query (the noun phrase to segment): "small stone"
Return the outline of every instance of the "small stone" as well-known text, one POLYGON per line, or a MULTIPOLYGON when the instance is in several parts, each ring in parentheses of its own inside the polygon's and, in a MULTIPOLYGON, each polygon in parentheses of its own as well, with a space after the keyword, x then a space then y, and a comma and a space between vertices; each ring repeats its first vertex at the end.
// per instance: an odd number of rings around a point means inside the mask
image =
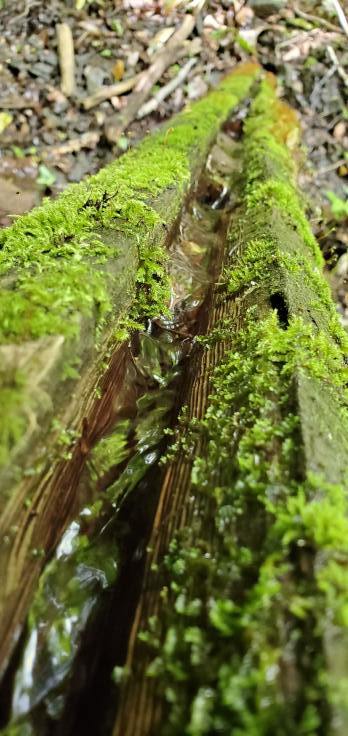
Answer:
POLYGON ((88 94, 94 94, 103 84, 105 80, 108 76, 108 73, 102 68, 97 66, 87 65, 84 70, 84 74, 86 81, 88 94))
POLYGON ((286 0, 250 0, 249 5, 257 16, 262 17, 267 17, 273 14, 278 12, 286 6, 286 0))
POLYGON ((82 152, 79 152, 78 156, 73 158, 73 164, 71 169, 67 176, 69 182, 79 182, 84 176, 90 172, 91 164, 89 156, 82 152))
POLYGON ((188 98, 191 100, 197 99, 207 93, 208 86, 204 79, 200 75, 196 75, 188 84, 188 98))
POLYGON ((54 51, 46 49, 42 53, 42 61, 49 65, 54 67, 58 65, 58 57, 56 53, 54 51))
POLYGON ((97 110, 95 114, 96 122, 99 127, 100 127, 104 124, 105 120, 105 116, 106 117, 104 112, 100 110, 97 110))
POLYGON ((36 34, 32 34, 27 38, 27 42, 33 47, 38 50, 43 48, 44 46, 44 42, 42 38, 40 38, 40 36, 36 34))
POLYGON ((44 62, 37 62, 30 67, 29 72, 31 76, 40 78, 49 79, 52 77, 53 70, 51 65, 44 62))
POLYGON ((74 129, 79 133, 83 133, 87 131, 89 129, 90 123, 89 119, 85 117, 82 116, 78 118, 74 124, 74 129))
POLYGON ((333 131, 333 135, 336 140, 341 140, 344 138, 346 130, 346 123, 343 121, 339 121, 335 126, 333 131))
POLYGON ((130 51, 127 55, 127 66, 131 67, 135 67, 138 62, 139 58, 140 55, 138 51, 130 51))
POLYGON ((52 145, 55 143, 55 139, 53 134, 47 131, 44 131, 42 135, 44 142, 48 145, 52 145))

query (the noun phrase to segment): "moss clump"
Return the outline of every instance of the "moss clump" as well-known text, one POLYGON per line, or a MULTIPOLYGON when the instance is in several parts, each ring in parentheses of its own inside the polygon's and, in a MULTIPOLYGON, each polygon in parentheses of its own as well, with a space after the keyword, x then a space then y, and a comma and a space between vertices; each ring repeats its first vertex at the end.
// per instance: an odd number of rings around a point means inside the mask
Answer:
POLYGON ((334 688, 339 688, 327 666, 325 639, 328 627, 348 627, 348 533, 345 467, 341 468, 342 485, 330 479, 330 463, 321 457, 323 474, 308 472, 308 448, 303 439, 303 418, 297 408, 298 383, 306 379, 323 396, 322 419, 332 423, 333 414, 343 436, 348 432, 346 340, 324 280, 318 269, 323 260, 310 232, 294 183, 294 165, 284 142, 291 132, 271 88, 264 82, 245 127, 245 194, 229 241, 239 253, 237 268, 228 263, 224 275, 226 293, 238 293, 249 305, 253 289, 255 305, 245 309, 243 326, 238 328, 234 319, 226 319, 204 342, 208 350, 219 341, 225 346, 224 357, 213 373, 207 411, 203 420, 194 421, 187 444, 196 443, 197 453, 190 476, 197 509, 189 525, 173 539, 164 562, 166 581, 163 596, 168 598, 159 622, 154 620, 143 637, 157 652, 148 674, 157 678, 168 708, 161 733, 169 735, 207 736, 215 733, 238 736, 318 736, 329 732, 334 688), (287 324, 281 324, 267 301, 274 287, 281 287, 289 305, 287 324), (301 317, 296 296, 299 281, 304 281, 304 299, 314 294, 321 321, 318 326, 305 302, 301 317), (279 108, 285 120, 276 126, 279 108), (295 245, 288 234, 297 230, 295 245))
POLYGON ((3 289, 0 293, 0 308, 2 316, 0 328, 0 343, 13 342, 28 338, 37 339, 49 334, 63 334, 67 336, 74 336, 79 332, 81 315, 89 315, 96 309, 98 322, 112 309, 109 291, 107 287, 108 277, 101 269, 101 264, 105 264, 108 258, 115 254, 115 250, 97 240, 93 243, 82 240, 57 249, 54 257, 52 250, 49 256, 36 263, 27 271, 23 270, 19 272, 16 282, 16 293, 3 289), (92 261, 83 262, 86 252, 92 261))

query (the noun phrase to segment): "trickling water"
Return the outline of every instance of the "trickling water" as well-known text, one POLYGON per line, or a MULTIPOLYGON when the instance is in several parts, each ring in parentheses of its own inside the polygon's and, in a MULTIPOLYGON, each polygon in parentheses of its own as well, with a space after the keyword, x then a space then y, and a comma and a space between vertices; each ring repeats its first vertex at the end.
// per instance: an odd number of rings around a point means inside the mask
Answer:
POLYGON ((90 653, 89 637, 95 644, 98 621, 106 621, 98 611, 108 607, 111 594, 127 566, 144 557, 147 539, 155 506, 156 486, 161 472, 159 462, 166 445, 166 428, 172 425, 180 405, 180 389, 183 370, 190 351, 209 286, 215 277, 217 260, 224 236, 220 211, 228 196, 227 184, 220 174, 213 198, 206 196, 192 202, 183 217, 177 238, 170 247, 170 267, 173 287, 170 308, 170 317, 153 320, 145 331, 137 334, 130 345, 122 386, 117 398, 117 419, 114 425, 92 450, 80 481, 80 498, 88 499, 77 517, 66 530, 52 560, 45 568, 28 617, 28 630, 13 690, 11 723, 25 723, 25 736, 73 733, 73 721, 66 716, 70 701, 80 702, 85 682, 76 682, 76 671, 83 672, 86 683, 90 675, 85 661, 82 670, 78 663, 84 660, 83 649, 90 653))

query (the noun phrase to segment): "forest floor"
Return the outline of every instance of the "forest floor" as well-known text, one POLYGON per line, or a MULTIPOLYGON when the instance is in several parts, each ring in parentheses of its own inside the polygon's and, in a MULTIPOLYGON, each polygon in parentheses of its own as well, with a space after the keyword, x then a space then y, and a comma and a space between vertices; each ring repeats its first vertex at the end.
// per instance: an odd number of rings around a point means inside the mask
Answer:
POLYGON ((55 196, 71 182, 79 182, 85 175, 94 173, 188 103, 203 95, 239 61, 256 58, 265 68, 277 74, 283 97, 299 111, 307 155, 312 171, 303 170, 303 179, 312 204, 312 224, 333 274, 343 320, 348 323, 348 295, 345 285, 348 269, 348 236, 344 226, 347 220, 348 132, 348 70, 347 22, 343 7, 334 0, 300 0, 294 4, 281 0, 252 0, 194 1, 106 0, 0 0, 0 226, 10 225, 12 218, 36 205, 43 196, 55 196), (115 116, 123 114, 133 96, 131 91, 121 94, 111 90, 108 98, 86 109, 91 100, 101 89, 130 80, 150 68, 159 55, 166 55, 167 48, 169 64, 150 88, 148 99, 154 99, 164 85, 170 84, 174 89, 166 99, 156 102, 154 111, 132 122, 113 142, 107 128, 115 116), (73 94, 63 94, 61 70, 64 52, 58 48, 57 31, 58 24, 68 24, 72 33, 75 62, 73 94), (186 13, 199 10, 196 24, 176 55, 169 57, 171 37, 181 27, 186 13))

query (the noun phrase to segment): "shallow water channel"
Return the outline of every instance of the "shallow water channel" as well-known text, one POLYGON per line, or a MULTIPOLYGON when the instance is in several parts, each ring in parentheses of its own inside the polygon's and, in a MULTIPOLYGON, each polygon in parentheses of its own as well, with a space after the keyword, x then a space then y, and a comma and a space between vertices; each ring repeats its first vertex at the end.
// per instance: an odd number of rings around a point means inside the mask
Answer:
POLYGON ((114 423, 91 451, 79 482, 79 498, 83 499, 80 511, 65 531, 53 557, 42 573, 28 616, 26 629, 12 663, 6 685, 6 696, 11 702, 4 733, 12 733, 10 724, 19 724, 16 734, 45 736, 49 734, 108 734, 111 730, 117 692, 115 673, 125 660, 129 630, 140 591, 147 545, 157 502, 166 448, 185 396, 185 374, 197 333, 204 332, 210 288, 219 276, 226 229, 231 208, 230 180, 238 168, 238 145, 223 132, 215 145, 195 194, 186 205, 176 236, 170 247, 169 265, 172 282, 172 297, 168 315, 148 323, 146 330, 133 336, 127 350, 123 380, 113 412, 114 423))

